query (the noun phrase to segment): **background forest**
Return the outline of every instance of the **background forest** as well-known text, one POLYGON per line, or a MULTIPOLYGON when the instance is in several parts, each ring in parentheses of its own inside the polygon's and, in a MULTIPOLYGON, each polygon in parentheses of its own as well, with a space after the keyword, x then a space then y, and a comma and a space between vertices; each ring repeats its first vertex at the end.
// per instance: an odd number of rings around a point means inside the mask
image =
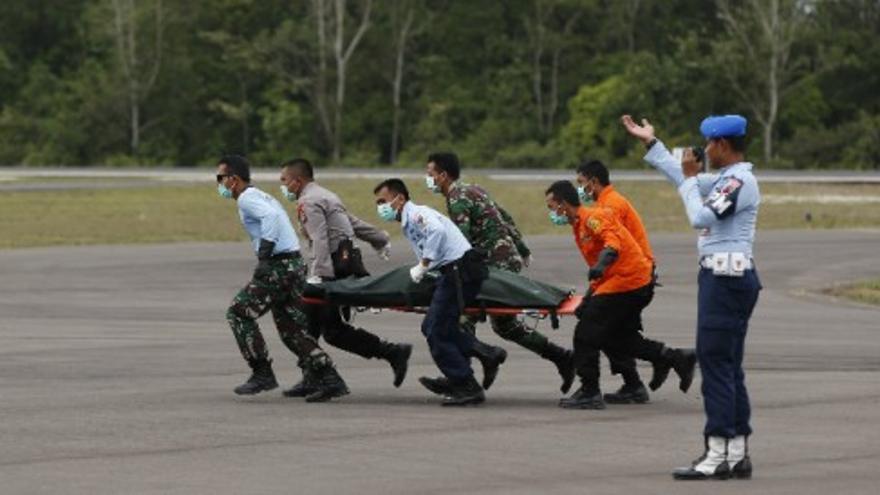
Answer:
POLYGON ((623 134, 616 119, 623 112, 650 118, 666 142, 699 144, 698 123, 708 113, 742 113, 750 119, 750 157, 764 168, 821 168, 880 169, 880 0, 27 0, 0 1, 0 165, 144 165, 189 166, 212 164, 222 152, 243 152, 265 167, 297 154, 311 157, 322 165, 365 166, 421 166, 428 150, 455 149, 469 168, 565 168, 586 154, 612 161, 615 167, 640 166, 636 144, 623 134))

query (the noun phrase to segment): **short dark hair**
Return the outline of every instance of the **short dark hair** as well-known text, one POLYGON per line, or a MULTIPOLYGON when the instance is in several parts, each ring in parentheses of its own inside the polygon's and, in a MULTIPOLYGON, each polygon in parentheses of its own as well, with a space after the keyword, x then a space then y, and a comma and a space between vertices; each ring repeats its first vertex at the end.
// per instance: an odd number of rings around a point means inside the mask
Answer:
POLYGON ((446 173, 452 180, 457 180, 460 176, 460 165, 459 160, 456 154, 451 152, 439 152, 435 153, 431 153, 428 157, 427 163, 433 162, 438 169, 446 173))
POLYGON ((576 188, 569 181, 563 180, 554 182, 545 192, 545 195, 552 194, 555 199, 569 204, 573 206, 580 206, 580 202, 576 188))
POLYGON ((599 159, 591 159, 585 161, 578 166, 577 173, 587 178, 587 179, 596 178, 602 186, 606 186, 610 184, 609 172, 606 166, 599 159))
POLYGON ((229 154, 221 157, 217 165, 224 164, 228 167, 231 174, 239 177, 246 182, 250 182, 250 162, 244 156, 235 154, 229 154))
POLYGON ((314 179, 314 172, 312 164, 306 158, 295 158, 282 163, 282 169, 289 168, 296 174, 310 180, 314 179))
POLYGON ((746 151, 747 145, 746 140, 746 136, 732 136, 721 138, 728 142, 732 150, 736 152, 743 153, 746 151))
POLYGON ((378 194, 383 188, 387 188, 390 192, 402 195, 408 202, 410 199, 408 189, 403 181, 398 178, 391 178, 383 181, 376 186, 373 191, 374 194, 378 194))

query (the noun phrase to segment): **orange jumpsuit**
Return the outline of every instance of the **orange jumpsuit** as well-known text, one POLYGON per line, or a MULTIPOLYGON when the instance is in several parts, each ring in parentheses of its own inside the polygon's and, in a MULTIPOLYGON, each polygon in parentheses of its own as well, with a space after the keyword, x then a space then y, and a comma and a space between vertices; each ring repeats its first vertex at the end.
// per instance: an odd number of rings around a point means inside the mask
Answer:
POLYGON ((653 263, 655 262, 651 247, 647 237, 646 230, 638 213, 629 201, 622 195, 615 190, 612 185, 604 186, 602 191, 598 196, 594 205, 610 208, 615 214, 622 225, 627 229, 639 246, 647 258, 653 263))
POLYGON ((590 286, 594 295, 622 293, 631 291, 648 285, 652 279, 652 263, 645 255, 632 235, 617 219, 613 211, 603 207, 589 207, 581 206, 578 210, 578 216, 572 226, 576 244, 588 265, 593 266, 598 262, 599 254, 606 247, 614 249, 618 254, 617 260, 608 267, 601 278, 591 281, 590 286))

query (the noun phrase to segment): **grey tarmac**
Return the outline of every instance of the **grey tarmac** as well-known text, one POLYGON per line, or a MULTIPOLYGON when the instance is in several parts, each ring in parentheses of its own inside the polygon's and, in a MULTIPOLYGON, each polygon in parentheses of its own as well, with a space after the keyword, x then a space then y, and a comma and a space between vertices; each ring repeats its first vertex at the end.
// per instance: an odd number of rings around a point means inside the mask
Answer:
MULTIPOLYGON (((756 260, 765 287, 749 332, 746 365, 756 432, 750 449, 756 468, 754 480, 688 484, 672 481, 669 472, 700 454, 702 417, 698 378, 690 393, 683 396, 672 382, 653 394, 649 405, 611 406, 602 412, 557 409, 558 378, 552 366, 524 350, 507 345, 510 355, 484 406, 455 410, 445 408, 416 382, 420 375, 436 375, 415 315, 386 312, 358 315, 358 323, 386 338, 415 344, 408 378, 400 389, 392 388, 388 365, 329 349, 353 394, 329 404, 307 404, 274 391, 251 398, 236 397, 231 391, 248 373, 224 319, 225 308, 254 265, 246 243, 40 248, 0 251, 0 494, 235 493, 382 494, 513 493, 639 494, 648 493, 875 494, 880 478, 880 309, 817 296, 812 290, 851 279, 880 276, 880 230, 859 231, 759 231, 756 260)), ((696 300, 695 236, 652 235, 663 285, 645 315, 647 333, 673 345, 694 345, 696 300)), ((536 260, 526 274, 551 283, 583 289, 585 268, 569 236, 530 238, 536 260)), ((282 345, 269 318, 261 320, 282 387, 298 379, 294 358, 282 345)), ((372 271, 412 262, 408 247, 396 242, 391 264, 381 265, 368 247, 364 252, 372 271)), ((565 317, 558 332, 541 323, 555 342, 569 346, 574 320, 565 317)), ((619 385, 603 361, 603 388, 608 392, 619 385)), ((502 344, 486 325, 479 327, 483 338, 502 344)))

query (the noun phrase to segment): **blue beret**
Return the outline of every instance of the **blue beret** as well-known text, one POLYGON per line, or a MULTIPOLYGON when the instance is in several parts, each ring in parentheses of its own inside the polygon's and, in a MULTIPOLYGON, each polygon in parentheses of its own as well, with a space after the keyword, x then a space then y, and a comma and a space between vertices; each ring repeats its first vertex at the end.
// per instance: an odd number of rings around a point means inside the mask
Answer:
POLYGON ((739 115, 724 115, 722 116, 710 116, 704 119, 700 126, 700 131, 706 139, 710 139, 728 137, 737 137, 746 135, 747 121, 745 118, 739 115))

